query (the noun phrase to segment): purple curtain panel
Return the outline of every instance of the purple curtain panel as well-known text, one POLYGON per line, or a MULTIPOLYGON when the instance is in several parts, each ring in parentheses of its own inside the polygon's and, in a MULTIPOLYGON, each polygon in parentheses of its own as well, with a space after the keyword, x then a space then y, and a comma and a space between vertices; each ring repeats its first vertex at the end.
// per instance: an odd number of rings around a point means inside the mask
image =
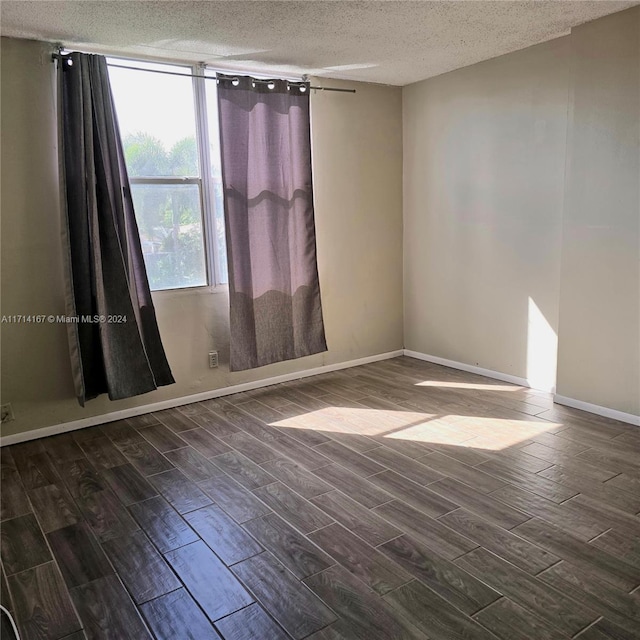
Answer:
POLYGON ((250 77, 218 75, 218 99, 230 297, 230 367, 233 372, 327 351, 317 266, 312 181, 309 103, 309 85, 305 83, 290 83, 284 80, 260 81, 250 77))

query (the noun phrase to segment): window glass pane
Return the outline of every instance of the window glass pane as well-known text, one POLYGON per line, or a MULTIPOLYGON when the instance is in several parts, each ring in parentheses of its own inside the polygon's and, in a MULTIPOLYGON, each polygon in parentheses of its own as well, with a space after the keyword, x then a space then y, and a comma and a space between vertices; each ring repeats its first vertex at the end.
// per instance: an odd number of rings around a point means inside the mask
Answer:
MULTIPOLYGON (((211 163, 210 172, 214 202, 214 232, 217 249, 218 262, 217 277, 219 283, 224 284, 228 283, 228 272, 226 256, 226 241, 224 219, 224 210, 220 150, 217 93, 217 83, 213 80, 206 80, 206 89, 207 117, 209 129, 209 146, 211 163)), ((215 76, 215 73, 207 72, 207 76, 215 76)))
POLYGON ((202 286, 207 285, 199 186, 195 184, 179 185, 148 185, 132 184, 131 189, 150 286, 152 290, 202 286))
MULTIPOLYGON (((191 78, 118 68, 111 65, 109 75, 130 177, 173 176, 199 176, 196 141, 196 127, 193 82, 191 78)), ((133 61, 110 59, 109 64, 134 66, 140 68, 191 74, 191 69, 187 67, 133 61)))

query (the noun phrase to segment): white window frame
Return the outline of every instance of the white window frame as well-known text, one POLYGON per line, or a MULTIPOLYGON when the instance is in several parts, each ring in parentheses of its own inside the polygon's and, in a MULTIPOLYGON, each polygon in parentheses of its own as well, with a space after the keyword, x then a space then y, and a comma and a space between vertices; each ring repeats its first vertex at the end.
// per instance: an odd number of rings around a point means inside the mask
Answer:
MULTIPOLYGON (((203 204, 205 247, 208 281, 211 287, 228 287, 227 283, 220 282, 219 275, 222 271, 221 260, 226 260, 226 255, 221 257, 216 237, 215 223, 217 215, 214 192, 214 181, 211 169, 210 139, 211 123, 209 123, 209 112, 207 108, 206 89, 206 82, 216 82, 215 79, 205 79, 206 64, 198 64, 193 66, 193 73, 194 99, 196 114, 196 135, 199 142, 198 146, 201 180, 201 196, 203 204)), ((214 123, 216 131, 220 131, 218 123, 214 123)), ((221 164, 221 157, 217 160, 221 164)), ((223 219, 225 212, 221 212, 223 219)))
POLYGON ((205 273, 208 284, 191 286, 152 290, 153 294, 188 292, 199 290, 206 290, 213 292, 228 290, 228 284, 220 281, 220 275, 223 271, 221 262, 226 259, 226 255, 221 255, 216 238, 215 224, 217 215, 214 191, 214 181, 211 170, 210 133, 206 94, 206 82, 215 82, 215 79, 205 78, 206 64, 189 64, 182 61, 139 59, 109 55, 108 60, 133 66, 140 62, 184 68, 185 72, 193 75, 192 81, 195 113, 196 143, 198 154, 199 176, 165 176, 129 177, 130 185, 178 185, 197 184, 199 189, 205 262, 205 273))

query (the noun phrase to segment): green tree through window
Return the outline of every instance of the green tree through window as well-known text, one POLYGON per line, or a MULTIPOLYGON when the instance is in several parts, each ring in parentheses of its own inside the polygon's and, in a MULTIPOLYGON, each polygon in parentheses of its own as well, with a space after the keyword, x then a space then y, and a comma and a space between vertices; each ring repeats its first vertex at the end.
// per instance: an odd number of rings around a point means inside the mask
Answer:
MULTIPOLYGON (((132 184, 132 193, 150 284, 153 289, 177 288, 202 285, 205 271, 202 237, 199 190, 196 184, 132 184)), ((194 137, 183 138, 167 150, 160 140, 147 133, 140 132, 126 137, 123 143, 128 170, 132 175, 150 177, 198 175, 197 145, 194 137)))
POLYGON ((135 211, 151 290, 170 289, 224 284, 228 283, 220 168, 216 83, 204 79, 196 66, 181 66, 130 60, 124 67, 122 60, 109 60, 109 71, 112 92, 119 122, 135 211))

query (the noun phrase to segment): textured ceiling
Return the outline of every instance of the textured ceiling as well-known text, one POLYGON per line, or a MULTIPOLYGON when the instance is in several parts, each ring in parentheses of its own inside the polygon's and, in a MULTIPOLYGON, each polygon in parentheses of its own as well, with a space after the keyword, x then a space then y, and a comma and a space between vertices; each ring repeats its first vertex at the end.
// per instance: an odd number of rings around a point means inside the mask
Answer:
POLYGON ((71 48, 137 56, 208 62, 216 68, 285 74, 302 74, 404 85, 567 34, 571 27, 638 4, 639 0, 549 0, 344 1, 188 1, 2 0, 1 5, 1 35, 59 42, 71 48))

